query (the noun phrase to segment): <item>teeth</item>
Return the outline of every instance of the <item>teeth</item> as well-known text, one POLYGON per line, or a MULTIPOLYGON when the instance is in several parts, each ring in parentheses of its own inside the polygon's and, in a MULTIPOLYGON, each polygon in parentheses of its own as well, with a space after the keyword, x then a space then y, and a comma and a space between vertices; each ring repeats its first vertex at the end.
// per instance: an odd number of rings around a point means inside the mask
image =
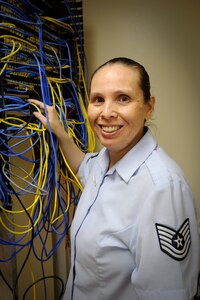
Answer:
POLYGON ((106 126, 102 126, 103 131, 108 132, 112 132, 116 131, 121 127, 119 126, 112 126, 106 127, 108 126, 104 127, 106 126))

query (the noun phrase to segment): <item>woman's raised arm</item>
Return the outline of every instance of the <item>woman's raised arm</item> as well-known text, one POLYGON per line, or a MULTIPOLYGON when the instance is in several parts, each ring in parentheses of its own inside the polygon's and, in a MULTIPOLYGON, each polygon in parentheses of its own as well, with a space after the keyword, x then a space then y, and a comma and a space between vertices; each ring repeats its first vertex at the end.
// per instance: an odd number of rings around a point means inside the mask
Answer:
POLYGON ((41 112, 37 111, 32 112, 38 120, 48 129, 48 121, 52 132, 53 133, 54 133, 58 140, 59 145, 70 167, 74 174, 76 174, 82 161, 84 158, 85 154, 78 147, 74 142, 72 137, 70 137, 63 127, 60 121, 56 110, 54 106, 45 105, 44 103, 38 100, 33 99, 29 99, 29 102, 34 105, 35 105, 39 108, 41 112), (47 118, 46 114, 48 114, 48 120, 47 122, 47 118))

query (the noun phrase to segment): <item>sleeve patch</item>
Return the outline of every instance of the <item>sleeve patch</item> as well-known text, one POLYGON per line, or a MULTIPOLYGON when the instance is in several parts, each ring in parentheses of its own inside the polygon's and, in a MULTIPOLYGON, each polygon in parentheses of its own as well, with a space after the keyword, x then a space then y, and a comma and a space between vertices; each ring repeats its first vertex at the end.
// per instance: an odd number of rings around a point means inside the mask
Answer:
POLYGON ((161 251, 163 252, 172 258, 179 261, 183 260, 187 255, 189 251, 191 243, 190 227, 189 218, 187 218, 183 223, 178 230, 169 227, 162 224, 158 224, 158 223, 155 224, 157 232, 159 242, 161 251))

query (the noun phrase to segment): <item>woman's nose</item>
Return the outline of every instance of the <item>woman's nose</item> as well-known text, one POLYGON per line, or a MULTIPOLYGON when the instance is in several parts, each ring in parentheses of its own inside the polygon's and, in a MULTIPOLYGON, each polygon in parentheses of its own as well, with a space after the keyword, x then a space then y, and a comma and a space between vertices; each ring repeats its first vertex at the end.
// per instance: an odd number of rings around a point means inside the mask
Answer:
POLYGON ((109 102, 107 102, 105 101, 103 106, 102 108, 101 117, 107 118, 116 117, 117 115, 116 109, 114 104, 109 102))

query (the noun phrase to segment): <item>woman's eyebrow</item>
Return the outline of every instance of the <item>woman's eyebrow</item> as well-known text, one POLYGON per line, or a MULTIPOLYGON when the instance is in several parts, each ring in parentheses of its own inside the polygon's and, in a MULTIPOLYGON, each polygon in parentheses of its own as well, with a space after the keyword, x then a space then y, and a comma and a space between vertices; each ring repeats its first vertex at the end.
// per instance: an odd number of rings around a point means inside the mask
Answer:
POLYGON ((100 92, 91 92, 89 96, 93 98, 99 96, 97 97, 101 97, 104 95, 100 92))

